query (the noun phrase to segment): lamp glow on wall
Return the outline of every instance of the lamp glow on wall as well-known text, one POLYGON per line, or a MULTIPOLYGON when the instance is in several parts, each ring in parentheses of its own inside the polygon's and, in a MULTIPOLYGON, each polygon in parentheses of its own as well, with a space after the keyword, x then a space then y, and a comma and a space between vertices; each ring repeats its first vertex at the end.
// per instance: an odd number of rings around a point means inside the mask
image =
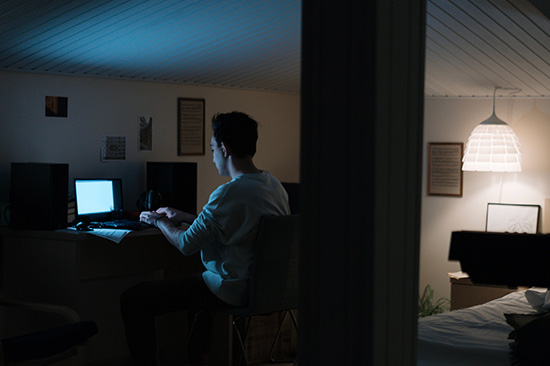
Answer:
POLYGON ((472 132, 468 140, 464 156, 462 170, 467 171, 508 172, 517 172, 521 171, 521 156, 519 139, 507 123, 498 118, 495 113, 495 102, 496 90, 500 88, 495 88, 493 98, 493 113, 488 119, 480 123, 472 132))

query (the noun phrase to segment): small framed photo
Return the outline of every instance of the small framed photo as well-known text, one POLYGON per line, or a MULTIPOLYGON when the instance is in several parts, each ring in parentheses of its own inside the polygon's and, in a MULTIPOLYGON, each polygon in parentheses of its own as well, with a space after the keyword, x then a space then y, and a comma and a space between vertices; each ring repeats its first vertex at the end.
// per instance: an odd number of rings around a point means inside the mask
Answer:
POLYGON ((539 205, 513 204, 488 203, 487 209, 486 230, 488 232, 501 232, 524 233, 528 233, 535 234, 539 232, 539 225, 540 211, 541 207, 539 205))
POLYGON ((428 185, 428 195, 442 196, 463 197, 463 173, 462 169, 463 143, 429 143, 428 185))
POLYGON ((117 161, 126 160, 126 136, 102 136, 101 141, 101 161, 117 161))
POLYGON ((193 155, 205 155, 205 99, 183 98, 178 98, 178 143, 178 156, 193 155))
POLYGON ((68 97, 52 96, 45 96, 45 117, 62 117, 66 118, 68 115, 68 97))
POLYGON ((139 116, 139 140, 138 147, 139 151, 152 151, 152 146, 153 118, 150 116, 139 116))

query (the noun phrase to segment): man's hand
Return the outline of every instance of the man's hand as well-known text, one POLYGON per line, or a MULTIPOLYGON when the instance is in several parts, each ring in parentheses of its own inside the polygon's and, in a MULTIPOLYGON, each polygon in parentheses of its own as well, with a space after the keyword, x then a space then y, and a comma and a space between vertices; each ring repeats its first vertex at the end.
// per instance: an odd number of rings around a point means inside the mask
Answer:
POLYGON ((145 211, 140 213, 140 221, 146 223, 150 225, 156 226, 155 224, 155 220, 161 217, 165 217, 166 215, 153 211, 145 211))
POLYGON ((170 220, 170 221, 176 225, 178 225, 183 222, 190 224, 195 220, 196 216, 192 214, 185 212, 169 207, 162 207, 158 209, 157 208, 156 213, 164 216, 170 220))
POLYGON ((160 230, 171 244, 177 248, 179 248, 179 236, 185 230, 181 230, 176 224, 187 219, 191 218, 191 223, 195 216, 181 211, 164 207, 166 208, 160 208, 155 211, 145 211, 140 213, 140 221, 154 226, 160 230))
POLYGON ((156 210, 157 215, 158 214, 163 215, 169 219, 171 221, 176 224, 182 221, 184 221, 184 212, 181 211, 170 207, 162 207, 156 210))

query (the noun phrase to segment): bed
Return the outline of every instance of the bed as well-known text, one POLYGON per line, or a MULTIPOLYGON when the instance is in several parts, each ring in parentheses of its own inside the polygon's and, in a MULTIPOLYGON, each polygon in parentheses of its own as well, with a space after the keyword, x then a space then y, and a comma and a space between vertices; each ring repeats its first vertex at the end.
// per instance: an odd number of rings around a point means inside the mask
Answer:
POLYGON ((548 312, 550 308, 550 292, 545 289, 533 288, 527 290, 515 292, 484 304, 418 319, 418 366, 485 365, 491 366, 529 364, 549 364, 550 346, 550 316, 548 312), (541 360, 542 363, 533 363, 532 359, 541 360), (508 339, 512 331, 515 338, 508 339), (513 349, 509 344, 515 344, 513 349))

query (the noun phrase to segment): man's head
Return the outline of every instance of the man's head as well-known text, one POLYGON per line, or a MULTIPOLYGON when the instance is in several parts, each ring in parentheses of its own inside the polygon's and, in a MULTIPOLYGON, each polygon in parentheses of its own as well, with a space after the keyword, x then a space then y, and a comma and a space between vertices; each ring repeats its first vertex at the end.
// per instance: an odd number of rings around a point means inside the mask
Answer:
POLYGON ((229 150, 230 154, 238 158, 253 157, 256 152, 256 144, 258 137, 257 127, 258 123, 245 113, 237 112, 231 112, 229 113, 220 113, 213 116, 211 121, 213 132, 213 136, 219 148, 222 144, 229 150))

